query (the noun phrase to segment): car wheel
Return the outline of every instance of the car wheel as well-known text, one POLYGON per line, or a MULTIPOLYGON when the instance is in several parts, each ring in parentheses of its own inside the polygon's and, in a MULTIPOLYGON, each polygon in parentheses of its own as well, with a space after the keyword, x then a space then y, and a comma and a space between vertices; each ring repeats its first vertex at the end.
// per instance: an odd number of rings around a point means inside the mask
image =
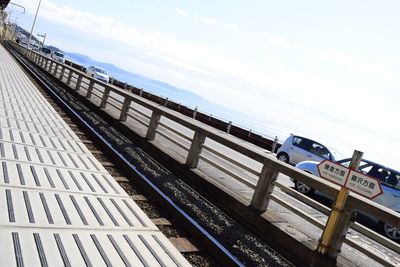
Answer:
POLYGON ((312 195, 314 193, 314 189, 301 182, 297 181, 293 182, 295 183, 295 189, 299 192, 306 195, 312 195))
POLYGON ((280 153, 277 155, 277 159, 286 163, 289 163, 289 156, 285 153, 280 153))
POLYGON ((387 237, 392 240, 399 242, 400 240, 400 229, 392 226, 388 224, 382 222, 381 225, 383 232, 385 235, 387 237))

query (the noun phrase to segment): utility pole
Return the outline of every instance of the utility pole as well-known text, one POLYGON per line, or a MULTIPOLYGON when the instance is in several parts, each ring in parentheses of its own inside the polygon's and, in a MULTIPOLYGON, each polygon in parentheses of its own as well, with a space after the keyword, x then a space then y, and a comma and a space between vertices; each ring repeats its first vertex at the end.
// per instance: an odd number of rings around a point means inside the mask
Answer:
POLYGON ((30 49, 30 44, 32 37, 32 35, 35 24, 37 17, 41 2, 41 0, 39 0, 39 2, 36 12, 32 26, 31 30, 28 44, 27 48, 30 49))

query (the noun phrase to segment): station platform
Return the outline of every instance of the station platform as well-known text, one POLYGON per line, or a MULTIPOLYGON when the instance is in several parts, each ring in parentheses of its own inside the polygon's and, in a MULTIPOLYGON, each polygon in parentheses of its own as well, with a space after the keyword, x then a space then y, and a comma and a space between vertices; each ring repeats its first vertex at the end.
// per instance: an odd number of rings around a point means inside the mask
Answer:
POLYGON ((39 92, 10 54, 0 44, 0 215, 0 266, 163 266, 191 266, 186 260, 119 185, 87 148, 39 92))

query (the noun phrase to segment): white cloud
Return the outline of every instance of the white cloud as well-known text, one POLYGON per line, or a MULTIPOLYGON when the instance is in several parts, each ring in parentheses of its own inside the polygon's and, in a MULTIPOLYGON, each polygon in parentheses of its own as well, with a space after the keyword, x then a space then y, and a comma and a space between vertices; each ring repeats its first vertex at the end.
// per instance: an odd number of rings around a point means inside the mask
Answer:
POLYGON ((290 41, 285 39, 281 36, 275 33, 265 32, 263 32, 262 35, 267 41, 279 47, 284 48, 298 47, 302 44, 298 41, 290 41))
POLYGON ((202 21, 204 24, 217 24, 217 21, 215 19, 211 18, 203 18, 202 21))
POLYGON ((183 16, 187 16, 187 13, 181 9, 177 8, 175 9, 178 14, 183 16))
POLYGON ((229 28, 234 28, 238 29, 238 26, 235 24, 231 22, 226 22, 228 23, 224 23, 223 25, 229 28))
POLYGON ((325 49, 321 54, 330 60, 338 62, 345 64, 365 73, 367 73, 381 76, 382 77, 396 82, 400 82, 400 72, 395 71, 383 64, 375 63, 357 58, 350 54, 337 49, 331 48, 329 49, 325 49))

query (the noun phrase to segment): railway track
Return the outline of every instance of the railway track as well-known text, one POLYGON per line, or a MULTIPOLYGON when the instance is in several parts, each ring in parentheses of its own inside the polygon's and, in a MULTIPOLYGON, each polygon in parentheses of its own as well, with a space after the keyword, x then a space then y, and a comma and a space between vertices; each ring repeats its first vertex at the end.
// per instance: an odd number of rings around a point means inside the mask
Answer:
POLYGON ((132 197, 162 231, 181 251, 191 264, 198 266, 291 266, 289 262, 274 251, 260 239, 256 237, 229 216, 213 205, 165 168, 154 160, 134 142, 134 138, 125 136, 103 116, 102 112, 86 101, 66 88, 45 72, 30 63, 22 56, 8 47, 9 50, 32 78, 39 86, 41 92, 62 116, 109 172, 132 197))

